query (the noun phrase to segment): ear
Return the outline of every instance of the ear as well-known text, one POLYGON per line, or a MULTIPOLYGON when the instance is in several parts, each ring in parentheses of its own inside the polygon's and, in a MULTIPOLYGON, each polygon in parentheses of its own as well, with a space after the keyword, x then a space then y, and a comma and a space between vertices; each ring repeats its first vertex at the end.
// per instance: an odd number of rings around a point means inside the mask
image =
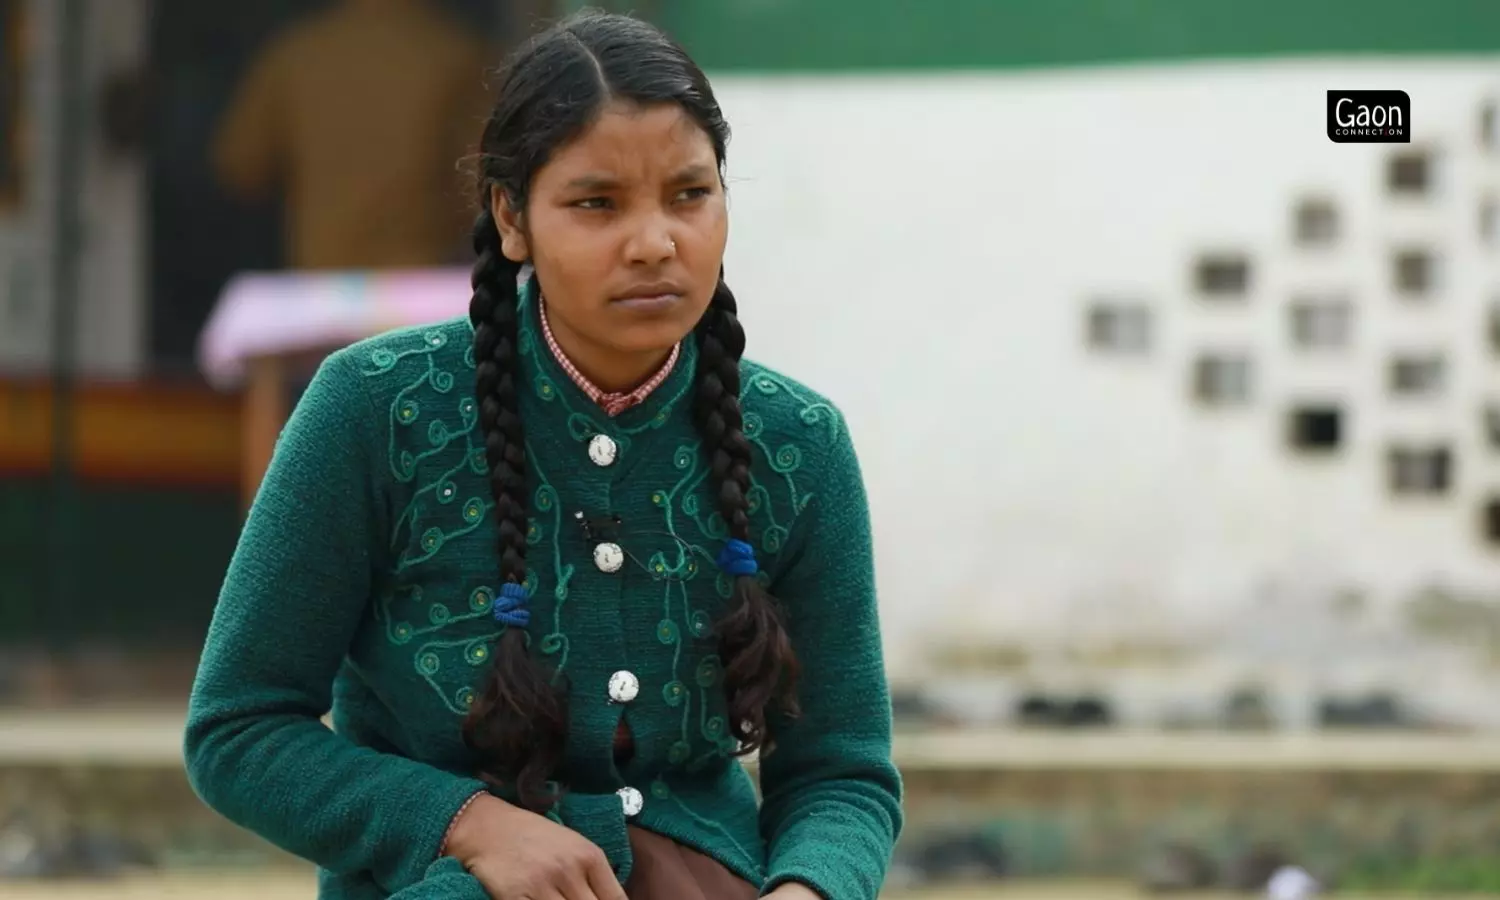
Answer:
POLYGON ((491 187, 490 201, 492 214, 500 234, 501 250, 505 257, 515 263, 524 263, 530 259, 529 245, 522 227, 521 213, 513 208, 507 193, 500 186, 496 185, 491 187))

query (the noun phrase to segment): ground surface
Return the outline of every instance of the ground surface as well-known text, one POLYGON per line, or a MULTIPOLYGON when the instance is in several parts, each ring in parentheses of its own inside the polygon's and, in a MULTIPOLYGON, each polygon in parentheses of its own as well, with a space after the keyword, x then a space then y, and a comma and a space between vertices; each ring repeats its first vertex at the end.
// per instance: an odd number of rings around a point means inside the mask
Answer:
MULTIPOLYGON (((1180 771, 1211 769, 1267 770, 1494 771, 1500 758, 1500 735, 1476 736, 1407 734, 1183 734, 1107 732, 1081 740, 1074 734, 993 730, 900 735, 897 742, 897 758, 914 769, 966 771, 989 768, 1064 769, 1125 768, 1180 771)), ((181 709, 131 709, 36 712, 0 709, 0 765, 88 765, 180 767, 183 720, 181 709)), ((244 876, 185 875, 91 884, 24 884, 0 882, 0 899, 19 900, 315 900, 311 880, 305 873, 244 876)), ((1077 883, 1040 885, 1013 884, 915 893, 887 893, 885 900, 1135 900, 1148 896, 1126 885, 1077 883)), ((1245 900, 1246 895, 1172 895, 1177 900, 1245 900)), ((1465 900, 1459 896, 1423 895, 1420 900, 1465 900)), ((1338 894, 1348 900, 1378 900, 1351 894, 1338 894)))

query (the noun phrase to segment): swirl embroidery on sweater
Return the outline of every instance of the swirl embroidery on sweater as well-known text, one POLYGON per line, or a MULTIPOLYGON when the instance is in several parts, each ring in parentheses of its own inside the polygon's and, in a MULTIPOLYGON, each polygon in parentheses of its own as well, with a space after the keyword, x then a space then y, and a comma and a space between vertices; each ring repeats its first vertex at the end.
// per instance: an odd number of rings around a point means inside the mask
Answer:
POLYGON ((438 632, 453 624, 483 619, 490 614, 494 592, 488 587, 480 587, 471 592, 467 610, 456 615, 446 603, 439 602, 425 603, 421 585, 413 586, 382 592, 372 612, 383 629, 388 641, 395 645, 404 645, 417 637, 438 632), (414 625, 409 616, 398 618, 397 603, 403 608, 424 612, 428 624, 414 625))
POLYGON ((401 360, 420 355, 426 357, 426 365, 416 379, 405 385, 398 391, 390 406, 389 453, 392 474, 399 483, 409 483, 414 479, 420 463, 445 451, 452 442, 460 439, 469 440, 475 413, 472 403, 467 406, 460 404, 460 416, 467 423, 454 430, 438 420, 430 424, 427 437, 430 447, 418 454, 398 449, 401 429, 414 427, 421 417, 422 407, 413 395, 425 385, 440 396, 449 393, 454 387, 454 376, 437 365, 433 354, 446 345, 446 337, 439 331, 425 333, 420 347, 398 353, 384 348, 373 350, 370 355, 374 370, 361 370, 369 378, 391 372, 401 360))
MULTIPOLYGON (((704 544, 717 544, 729 536, 726 522, 717 510, 703 510, 704 483, 710 474, 700 445, 678 446, 673 457, 674 466, 684 474, 670 489, 657 489, 649 496, 654 507, 662 511, 664 530, 676 546, 676 561, 667 558, 671 551, 654 553, 648 565, 654 577, 665 582, 663 616, 656 629, 659 641, 674 648, 672 671, 678 675, 663 692, 668 706, 681 707, 680 738, 669 750, 669 762, 696 770, 737 750, 737 743, 724 717, 713 710, 725 711, 722 687, 723 662, 715 653, 702 656, 687 681, 697 687, 696 696, 685 687, 682 673, 685 632, 708 646, 713 636, 713 619, 707 610, 692 608, 688 584, 698 572, 700 556, 711 567, 714 557, 704 544), (679 509, 697 528, 703 542, 696 542, 679 532, 675 514, 679 509), (690 759, 696 741, 707 742, 711 750, 690 759), (674 593, 681 595, 681 618, 677 620, 673 607, 674 593), (696 735, 691 726, 697 713, 696 735)), ((753 531, 759 535, 759 545, 771 556, 780 552, 790 531, 778 521, 770 490, 752 475, 752 487, 747 498, 753 531)), ((785 479, 795 517, 800 497, 792 466, 779 474, 785 479)), ((715 591, 725 601, 733 595, 733 579, 715 570, 715 591)), ((752 412, 746 414, 746 436, 758 437, 763 429, 762 417, 752 412)), ((762 585, 769 585, 769 573, 760 573, 762 585)), ((800 462, 801 450, 794 447, 792 455, 800 462)))
MULTIPOLYGON (((457 411, 457 422, 450 426, 440 415, 429 420, 425 437, 428 448, 416 454, 401 447, 402 434, 414 429, 422 419, 423 407, 415 396, 424 386, 441 397, 451 392, 455 385, 454 375, 439 366, 433 354, 447 346, 447 336, 437 329, 421 332, 419 346, 397 352, 383 347, 371 351, 369 359, 374 368, 360 370, 366 378, 391 374, 402 360, 420 356, 425 358, 425 365, 417 376, 398 390, 390 405, 388 451, 391 473, 398 483, 409 484, 415 481, 421 462, 447 452, 453 444, 463 441, 465 449, 464 459, 428 483, 416 487, 404 508, 393 521, 391 529, 391 547, 394 552, 409 536, 424 509, 423 502, 430 497, 441 506, 452 504, 457 498, 456 476, 471 464, 470 455, 483 449, 474 444, 474 427, 477 422, 477 409, 473 398, 465 396, 448 408, 457 411)), ((461 507, 461 517, 467 527, 457 531, 428 530, 422 537, 423 556, 402 560, 401 569, 431 557, 446 540, 473 529, 476 512, 482 514, 486 507, 476 507, 472 498, 461 507)))
MULTIPOLYGON (((683 630, 674 619, 672 601, 674 581, 682 596, 682 622, 688 633, 705 642, 712 638, 712 619, 706 611, 691 608, 683 557, 714 559, 701 543, 692 542, 677 531, 673 510, 679 510, 695 525, 704 543, 717 544, 729 536, 726 522, 717 510, 704 510, 704 483, 709 476, 701 446, 683 445, 674 452, 674 466, 685 474, 670 490, 658 489, 651 494, 652 504, 663 512, 665 529, 678 545, 678 564, 672 565, 662 553, 653 557, 652 572, 667 580, 663 618, 658 627, 659 640, 674 647, 673 671, 679 675, 663 693, 668 706, 682 706, 681 739, 669 750, 669 762, 695 771, 733 753, 738 746, 723 713, 723 661, 713 652, 700 657, 688 682, 696 686, 697 703, 682 681, 683 630), (696 741, 706 742, 710 749, 690 759, 696 741), (689 729, 696 712, 696 736, 689 729)), ((797 388, 757 367, 748 374, 741 394, 745 434, 764 458, 764 464, 753 468, 747 502, 759 548, 774 558, 784 548, 795 522, 814 496, 800 485, 805 451, 794 441, 786 441, 773 448, 766 435, 764 414, 756 408, 761 402, 783 403, 789 398, 797 407, 794 420, 807 428, 822 430, 821 441, 831 447, 841 434, 841 420, 832 405, 808 399, 797 388), (771 483, 779 482, 784 488, 787 520, 780 520, 770 484, 755 475, 769 468, 771 483)), ((733 578, 715 571, 715 591, 723 600, 733 596, 733 578)), ((770 587, 770 573, 763 569, 758 576, 763 586, 770 587)))
MULTIPOLYGON (((398 575, 437 558, 452 541, 483 526, 494 504, 483 496, 463 497, 465 479, 489 472, 473 397, 444 401, 456 385, 453 373, 443 370, 434 354, 448 343, 442 332, 426 331, 411 336, 421 344, 397 351, 382 348, 371 353, 365 376, 389 375, 404 360, 421 357, 424 363, 391 399, 389 456, 392 477, 412 490, 393 522, 391 542, 398 575), (457 463, 424 474, 422 464, 462 444, 457 463)), ((715 569, 710 548, 728 538, 725 520, 708 500, 710 471, 700 444, 678 446, 671 461, 681 474, 674 485, 650 493, 672 545, 651 553, 645 566, 662 587, 662 616, 656 626, 656 640, 672 650, 673 679, 661 688, 662 702, 680 711, 680 734, 669 750, 669 762, 695 770, 733 752, 738 745, 728 727, 722 688, 723 663, 713 651, 713 611, 695 606, 691 584, 707 564, 720 599, 732 596, 732 580, 715 569), (697 531, 692 537, 680 530, 679 511, 697 531)), ((826 402, 808 400, 796 386, 748 363, 742 397, 745 435, 761 458, 753 468, 747 500, 756 546, 771 557, 782 551, 797 519, 813 496, 803 487, 804 450, 796 440, 769 440, 760 403, 796 404, 795 422, 823 431, 830 444, 840 431, 839 415, 826 402)), ((461 652, 465 670, 488 659, 492 642, 504 632, 436 639, 443 630, 487 617, 494 597, 490 586, 473 590, 466 608, 450 610, 444 603, 424 604, 419 586, 382 596, 374 609, 389 643, 402 646, 428 637, 413 653, 414 668, 455 714, 464 714, 473 697, 470 674, 456 690, 448 655, 461 652)), ((534 549, 526 583, 535 591, 542 575, 551 575, 554 602, 550 625, 537 644, 542 653, 555 657, 557 678, 567 668, 570 646, 563 615, 576 569, 562 553, 563 514, 556 489, 538 462, 542 457, 527 444, 535 517, 528 520, 527 544, 534 549)), ((607 431, 626 452, 632 436, 664 425, 693 384, 688 380, 654 418, 624 430, 576 408, 569 397, 543 375, 533 383, 538 396, 563 408, 567 433, 580 443, 607 431)), ((523 334, 520 352, 534 356, 540 346, 523 334)), ((473 369, 473 348, 466 346, 462 365, 473 369)), ((771 582, 770 572, 761 570, 762 584, 771 582)))
MULTIPOLYGON (((538 485, 533 496, 533 507, 540 513, 551 515, 550 542, 555 585, 553 591, 554 600, 552 630, 541 638, 539 646, 543 654, 557 657, 557 663, 551 679, 556 683, 561 678, 567 664, 570 642, 562 626, 563 607, 569 596, 569 585, 575 572, 575 566, 570 563, 564 564, 560 543, 562 531, 562 511, 556 490, 539 464, 540 456, 528 441, 526 451, 532 475, 538 485)), ((532 543, 541 543, 543 531, 537 527, 538 539, 532 543)), ((536 574, 536 567, 532 566, 528 577, 531 581, 536 574)))
MULTIPOLYGON (((742 391, 742 403, 748 407, 751 389, 763 396, 772 398, 782 393, 793 399, 800 407, 797 413, 798 420, 809 428, 824 425, 828 429, 824 439, 830 446, 841 435, 841 421, 836 410, 829 403, 809 400, 784 380, 763 370, 757 372, 747 379, 746 390, 742 391)), ((747 412, 745 430, 747 438, 760 448, 768 460, 772 471, 781 476, 788 488, 793 516, 800 514, 812 499, 812 494, 800 494, 794 475, 803 464, 803 451, 794 443, 786 443, 773 450, 765 439, 761 416, 747 412)), ((787 529, 777 529, 776 536, 778 543, 788 535, 787 529)))
MULTIPOLYGON (((495 591, 489 586, 476 587, 470 594, 465 611, 457 614, 446 604, 439 602, 425 603, 421 586, 414 585, 400 590, 389 590, 382 593, 374 605, 373 613, 390 644, 398 646, 410 644, 416 638, 435 634, 459 623, 489 620, 495 591), (414 626, 410 616, 398 614, 398 608, 422 612, 425 605, 427 624, 414 626)), ((412 656, 415 671, 434 691, 450 711, 463 716, 473 699, 473 692, 468 686, 469 678, 456 690, 444 687, 437 678, 443 670, 443 651, 463 647, 463 658, 470 667, 480 666, 489 659, 491 643, 500 635, 496 632, 447 641, 428 641, 417 647, 412 656)))
POLYGON ((435 691, 450 711, 457 715, 466 715, 475 695, 471 685, 475 678, 473 671, 487 664, 490 660, 493 635, 486 635, 429 642, 419 647, 414 657, 414 664, 417 672, 435 691), (461 683, 451 694, 436 679, 443 666, 443 654, 439 651, 449 651, 462 648, 462 658, 470 671, 458 678, 461 683))
POLYGON ((698 638, 707 637, 708 613, 693 609, 687 584, 698 574, 697 556, 713 559, 704 546, 687 541, 677 531, 674 519, 674 499, 685 490, 690 497, 705 476, 706 470, 701 471, 701 454, 692 447, 681 447, 674 453, 674 466, 684 473, 672 488, 655 490, 651 496, 652 504, 663 512, 665 531, 675 545, 676 559, 670 562, 661 551, 653 555, 650 566, 654 576, 664 582, 663 616, 657 627, 658 641, 673 648, 672 672, 677 675, 663 690, 663 701, 670 707, 681 706, 680 737, 669 750, 668 759, 671 764, 680 765, 688 761, 691 752, 690 725, 693 708, 692 696, 680 679, 684 627, 698 638), (681 596, 681 625, 674 617, 674 592, 681 596))
MULTIPOLYGON (((390 548, 395 558, 394 574, 402 574, 439 556, 449 543, 482 527, 495 504, 483 496, 460 497, 460 482, 465 475, 482 475, 489 470, 482 445, 476 443, 477 403, 467 394, 451 400, 458 379, 435 356, 449 344, 446 333, 432 329, 409 335, 418 345, 398 351, 382 347, 371 351, 364 377, 394 376, 402 361, 420 358, 425 365, 397 391, 390 404, 388 455, 391 474, 397 483, 412 485, 411 493, 391 524, 390 548), (461 445, 457 462, 417 483, 423 464, 461 445), (425 444, 418 453, 405 448, 425 444)), ((419 584, 380 595, 372 610, 391 645, 407 645, 417 638, 431 637, 459 625, 490 620, 494 595, 492 586, 473 588, 462 611, 455 611, 443 602, 425 603, 419 584)), ((415 648, 412 659, 415 671, 456 715, 464 715, 473 699, 473 674, 460 674, 458 688, 443 686, 444 654, 459 650, 467 669, 487 663, 493 643, 505 629, 448 640, 430 640, 415 648)), ((466 369, 474 369, 473 347, 467 346, 462 359, 466 369)), ((540 540, 540 526, 533 521, 527 540, 540 540)))

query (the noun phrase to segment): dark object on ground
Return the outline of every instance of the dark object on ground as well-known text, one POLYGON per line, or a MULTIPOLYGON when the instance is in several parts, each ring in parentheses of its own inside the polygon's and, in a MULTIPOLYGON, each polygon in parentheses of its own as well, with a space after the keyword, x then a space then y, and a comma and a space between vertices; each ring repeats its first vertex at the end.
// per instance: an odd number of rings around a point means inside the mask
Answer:
POLYGON ((1143 889, 1153 893, 1169 893, 1202 890, 1214 886, 1217 881, 1217 868, 1209 856, 1198 849, 1185 844, 1173 843, 1162 847, 1149 858, 1143 868, 1141 880, 1143 889))
POLYGON ((0 881, 13 880, 111 878, 131 870, 156 868, 156 861, 147 850, 119 836, 98 831, 74 830, 52 837, 45 836, 19 822, 0 830, 0 881))
POLYGON ((1275 726, 1275 719, 1270 709, 1269 701, 1263 691, 1253 688, 1245 688, 1233 692, 1225 702, 1224 721, 1226 727, 1241 730, 1266 730, 1275 726))
POLYGON ((1107 727, 1113 724, 1114 718, 1112 710, 1107 700, 1099 697, 1085 695, 1074 700, 1067 706, 1064 721, 1069 727, 1107 727))
POLYGON ((1063 715, 1061 705, 1049 697, 1039 694, 1029 694, 1022 697, 1017 707, 1017 722, 1023 726, 1040 727, 1054 727, 1060 723, 1063 715))
POLYGON ((891 886, 912 886, 937 882, 997 879, 1005 876, 1009 870, 1007 857, 1001 840, 996 836, 983 833, 976 829, 955 829, 928 835, 899 847, 891 868, 896 877, 891 886))
POLYGON ((1409 724, 1397 698, 1388 693, 1376 693, 1356 700, 1328 697, 1323 698, 1319 705, 1319 723, 1325 727, 1354 728, 1399 728, 1409 724))
POLYGON ((1279 868, 1293 864, 1288 855, 1278 846, 1262 844, 1237 854, 1227 862, 1224 869, 1223 886, 1236 891, 1263 891, 1272 876, 1279 868))
POLYGON ((936 712, 923 693, 916 689, 892 689, 891 697, 893 717, 903 723, 912 724, 927 724, 937 717, 936 712))
POLYGON ((1114 724, 1114 713, 1107 699, 1092 695, 1084 695, 1073 698, 1058 698, 1040 694, 1027 694, 1022 696, 1017 706, 1016 717, 1018 724, 1031 727, 1070 728, 1108 727, 1114 724))

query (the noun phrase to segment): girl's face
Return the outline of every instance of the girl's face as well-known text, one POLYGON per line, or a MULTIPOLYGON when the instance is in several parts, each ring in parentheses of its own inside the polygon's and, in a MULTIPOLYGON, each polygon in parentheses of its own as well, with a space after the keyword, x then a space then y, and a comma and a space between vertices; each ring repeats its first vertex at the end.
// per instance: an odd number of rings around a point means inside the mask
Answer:
MULTIPOLYGON (((575 141, 557 150, 535 176, 526 210, 514 211, 501 191, 491 199, 507 259, 533 262, 547 306, 549 323, 573 360, 595 380, 643 377, 640 367, 653 365, 692 330, 710 303, 719 278, 727 237, 727 208, 713 146, 707 134, 679 107, 612 104, 575 141)), ((608 390, 626 386, 600 384, 608 390)))

